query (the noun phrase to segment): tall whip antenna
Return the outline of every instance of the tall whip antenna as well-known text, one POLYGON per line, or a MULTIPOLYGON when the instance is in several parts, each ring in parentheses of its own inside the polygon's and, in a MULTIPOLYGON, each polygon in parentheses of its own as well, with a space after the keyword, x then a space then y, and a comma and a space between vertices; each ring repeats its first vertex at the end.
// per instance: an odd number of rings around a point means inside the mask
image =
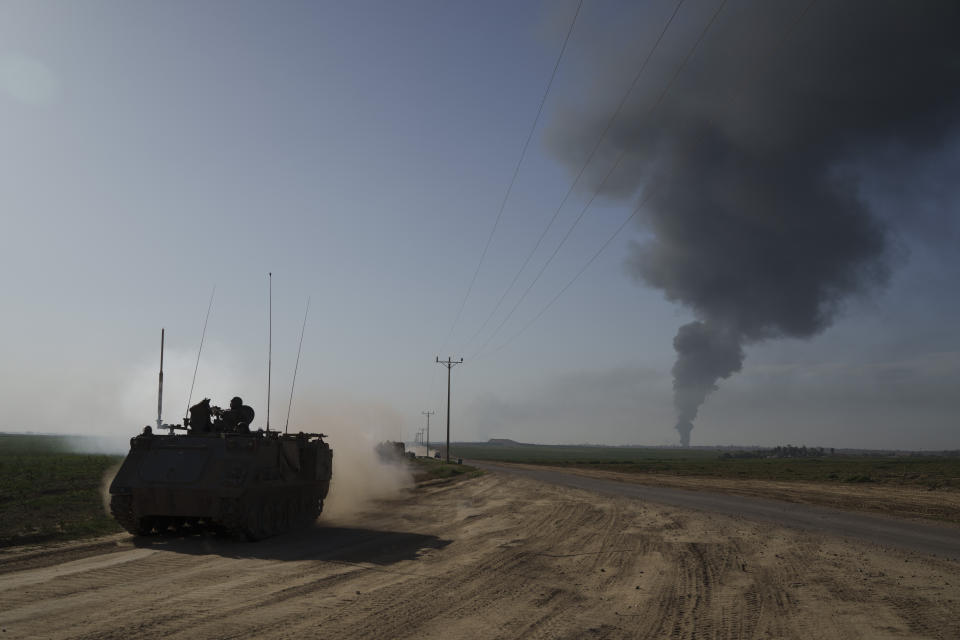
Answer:
POLYGON ((203 329, 193 376, 192 380, 185 414, 185 419, 189 414, 189 409, 191 405, 193 392, 200 359, 205 338, 205 335, 215 293, 216 285, 214 285, 211 294, 204 322, 203 329))
POLYGON ((271 387, 272 357, 272 272, 268 272, 269 284, 269 310, 268 331, 269 335, 268 340, 268 388, 266 426, 266 431, 270 432, 270 409, 271 387))
POLYGON ((162 425, 162 404, 163 382, 163 363, 164 351, 165 329, 161 328, 161 353, 159 377, 158 388, 157 427, 158 433, 162 425))
POLYGON ((306 322, 310 304, 310 298, 308 297, 301 333, 293 378, 288 406, 288 410, 286 420, 284 431, 285 435, 287 433, 288 429, 292 400, 294 392, 295 383, 302 346, 306 322))

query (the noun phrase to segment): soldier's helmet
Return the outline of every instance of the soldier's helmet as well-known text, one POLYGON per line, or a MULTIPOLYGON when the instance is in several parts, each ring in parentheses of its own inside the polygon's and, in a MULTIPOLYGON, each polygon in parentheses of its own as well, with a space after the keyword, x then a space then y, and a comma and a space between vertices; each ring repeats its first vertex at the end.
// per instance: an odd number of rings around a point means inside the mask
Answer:
POLYGON ((230 409, 234 411, 239 411, 243 404, 243 400, 239 397, 233 397, 230 403, 230 409))
POLYGON ((247 405, 242 405, 242 406, 239 412, 239 423, 246 426, 248 428, 253 421, 255 416, 255 412, 253 408, 247 405))

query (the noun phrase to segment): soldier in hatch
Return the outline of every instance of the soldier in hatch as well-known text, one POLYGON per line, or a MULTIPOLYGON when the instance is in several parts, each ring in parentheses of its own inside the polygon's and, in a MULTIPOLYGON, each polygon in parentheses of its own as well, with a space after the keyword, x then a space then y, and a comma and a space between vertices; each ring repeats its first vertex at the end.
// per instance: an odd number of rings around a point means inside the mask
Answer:
POLYGON ((205 433, 212 430, 211 419, 211 412, 210 399, 206 398, 190 408, 190 425, 194 433, 205 433))
POLYGON ((241 397, 234 397, 230 403, 230 408, 221 414, 222 430, 229 432, 248 433, 255 414, 252 408, 243 404, 241 397))

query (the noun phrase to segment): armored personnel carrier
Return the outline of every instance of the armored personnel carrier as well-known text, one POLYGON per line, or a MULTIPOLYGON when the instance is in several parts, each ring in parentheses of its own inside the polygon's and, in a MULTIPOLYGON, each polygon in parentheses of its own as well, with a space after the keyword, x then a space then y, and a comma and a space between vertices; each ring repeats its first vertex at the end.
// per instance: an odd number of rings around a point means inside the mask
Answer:
POLYGON ((112 514, 125 529, 136 535, 197 532, 205 530, 257 540, 312 523, 319 515, 328 492, 332 470, 332 451, 321 433, 281 433, 277 431, 249 431, 254 411, 243 404, 224 411, 205 400, 190 409, 191 417, 184 420, 185 425, 157 425, 169 434, 155 433, 149 426, 131 440, 130 450, 110 487, 112 514))

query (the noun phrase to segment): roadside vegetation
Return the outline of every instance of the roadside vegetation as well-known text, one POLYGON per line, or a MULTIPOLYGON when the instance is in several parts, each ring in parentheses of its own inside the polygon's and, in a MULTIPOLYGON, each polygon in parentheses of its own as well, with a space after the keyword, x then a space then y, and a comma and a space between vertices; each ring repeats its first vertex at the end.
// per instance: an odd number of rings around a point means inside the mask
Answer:
MULTIPOLYGON (((707 477, 730 479, 915 486, 933 490, 960 490, 960 455, 858 455, 794 447, 758 450, 672 449, 662 448, 479 444, 456 444, 455 455, 468 459, 584 468, 666 476, 707 477)), ((122 531, 104 510, 102 494, 106 474, 123 459, 118 455, 70 453, 67 439, 54 436, 11 434, 0 434, 0 547, 39 542, 97 536, 122 531)), ((454 481, 483 474, 477 467, 424 458, 410 460, 417 483, 447 480, 454 481)))
POLYGON ((414 472, 414 479, 418 484, 434 480, 449 479, 460 479, 477 476, 482 474, 481 470, 470 465, 453 463, 447 464, 444 460, 421 457, 409 460, 414 472))
POLYGON ((960 489, 960 455, 878 455, 838 453, 830 454, 829 450, 794 447, 738 451, 723 451, 712 449, 664 449, 658 448, 524 445, 456 444, 456 454, 469 459, 597 469, 643 474, 710 477, 730 479, 813 482, 826 483, 864 483, 918 485, 930 489, 960 489))
POLYGON ((104 510, 101 490, 106 472, 122 460, 122 456, 71 453, 66 450, 63 439, 55 436, 0 434, 0 547, 29 543, 103 535, 121 531, 120 527, 104 510))

